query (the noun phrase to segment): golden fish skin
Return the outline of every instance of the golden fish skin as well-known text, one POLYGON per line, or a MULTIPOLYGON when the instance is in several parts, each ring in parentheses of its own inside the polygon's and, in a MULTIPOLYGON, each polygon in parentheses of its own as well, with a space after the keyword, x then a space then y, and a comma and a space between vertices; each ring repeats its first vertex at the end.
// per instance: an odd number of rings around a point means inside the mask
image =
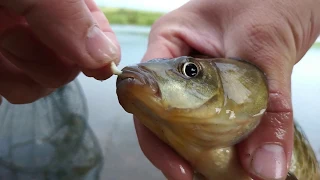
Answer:
MULTIPOLYGON (((193 168, 208 180, 219 179, 234 180, 236 176, 238 180, 251 180, 238 161, 234 145, 244 139, 255 129, 266 109, 268 101, 268 89, 265 76, 258 68, 247 62, 239 60, 218 58, 195 58, 187 56, 184 56, 172 59, 154 59, 147 62, 124 68, 117 80, 117 93, 119 102, 126 111, 133 114, 148 128, 162 140, 172 147, 191 164, 193 168)), ((319 180, 319 168, 313 151, 306 139, 297 128, 295 134, 295 144, 290 173, 298 179, 319 180)))

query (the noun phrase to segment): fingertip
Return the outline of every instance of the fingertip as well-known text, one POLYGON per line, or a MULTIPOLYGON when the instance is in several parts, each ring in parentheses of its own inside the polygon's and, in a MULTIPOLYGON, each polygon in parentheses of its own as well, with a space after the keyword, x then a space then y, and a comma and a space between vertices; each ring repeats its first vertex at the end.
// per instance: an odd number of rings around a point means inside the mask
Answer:
POLYGON ((285 152, 283 147, 281 144, 273 143, 265 143, 253 150, 245 153, 245 155, 240 156, 240 160, 241 160, 243 166, 251 176, 252 178, 257 179, 274 179, 276 180, 285 178, 287 174, 287 167, 286 163, 287 161, 285 152))
POLYGON ((193 172, 191 167, 188 162, 180 156, 170 147, 159 139, 155 135, 136 119, 134 121, 137 134, 140 146, 142 150, 145 155, 151 162, 154 166, 161 170, 166 177, 171 180, 181 180, 179 179, 188 180, 192 180, 193 172))
MULTIPOLYGON (((120 59, 120 47, 116 39, 115 35, 111 32, 104 32, 97 26, 93 26, 93 27, 89 29, 87 36, 86 42, 86 48, 88 53, 91 57, 91 58, 95 60, 95 63, 99 64, 96 68, 108 64, 111 62, 119 63, 120 59)), ((88 63, 92 63, 90 61, 86 62, 87 61, 83 62, 86 68, 90 68, 91 65, 88 63)))
POLYGON ((288 124, 279 124, 279 119, 280 121, 283 113, 272 113, 268 112, 262 119, 261 123, 257 128, 249 137, 239 144, 237 146, 239 157, 242 165, 245 170, 250 174, 252 178, 257 179, 282 179, 286 177, 291 160, 292 150, 293 137, 291 132, 293 128, 290 128, 290 122, 284 121, 288 124))
MULTIPOLYGON (((120 61, 121 55, 121 50, 120 45, 114 32, 111 28, 108 20, 105 15, 99 8, 93 0, 85 0, 85 2, 90 11, 93 18, 96 21, 97 25, 96 27, 98 27, 106 37, 107 39, 108 40, 104 40, 108 43, 105 45, 109 45, 111 50, 110 54, 108 54, 109 58, 106 58, 106 60, 109 64, 109 62, 115 62, 117 65, 120 61)), ((94 44, 96 44, 95 41, 94 44)))
POLYGON ((96 69, 82 69, 82 71, 86 76, 95 78, 97 80, 105 80, 111 77, 114 74, 111 71, 111 63, 108 64, 100 68, 96 69))

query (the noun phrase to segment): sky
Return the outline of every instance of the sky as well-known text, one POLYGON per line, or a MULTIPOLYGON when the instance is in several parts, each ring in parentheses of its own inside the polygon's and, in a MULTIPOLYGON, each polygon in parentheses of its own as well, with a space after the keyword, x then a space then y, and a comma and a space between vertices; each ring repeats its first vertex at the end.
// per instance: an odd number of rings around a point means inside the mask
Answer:
POLYGON ((114 7, 127 8, 143 10, 154 11, 164 12, 168 12, 175 9, 189 1, 187 0, 95 0, 95 1, 99 6, 114 7))

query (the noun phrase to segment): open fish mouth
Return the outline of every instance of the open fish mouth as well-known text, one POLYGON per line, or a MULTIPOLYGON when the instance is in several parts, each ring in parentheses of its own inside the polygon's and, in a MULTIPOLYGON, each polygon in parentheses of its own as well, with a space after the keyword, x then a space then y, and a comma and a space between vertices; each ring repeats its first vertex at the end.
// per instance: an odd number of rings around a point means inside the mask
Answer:
POLYGON ((123 67, 121 75, 118 76, 116 84, 117 88, 120 88, 121 85, 124 84, 132 86, 140 86, 146 89, 146 88, 151 90, 152 94, 158 96, 156 97, 160 97, 160 92, 158 84, 156 80, 153 75, 153 72, 144 67, 136 66, 129 66, 124 68, 123 67))

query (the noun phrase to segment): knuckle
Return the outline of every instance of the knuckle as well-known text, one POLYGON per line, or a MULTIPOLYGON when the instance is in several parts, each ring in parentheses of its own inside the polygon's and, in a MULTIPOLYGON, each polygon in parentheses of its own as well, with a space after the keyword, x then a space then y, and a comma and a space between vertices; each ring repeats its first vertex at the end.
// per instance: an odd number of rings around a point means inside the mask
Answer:
POLYGON ((277 21, 273 21, 267 20, 264 22, 259 22, 257 20, 246 25, 245 30, 246 28, 246 42, 248 46, 248 50, 256 55, 264 56, 268 56, 274 59, 277 58, 288 59, 288 60, 292 59, 291 54, 294 54, 290 45, 291 40, 291 36, 289 35, 290 31, 288 29, 287 23, 284 19, 280 19, 277 21))
POLYGON ((14 10, 16 12, 23 16, 27 15, 30 12, 42 1, 32 0, 22 0, 24 1, 17 0, 13 0, 11 1, 4 1, 4 6, 14 10))
POLYGON ((63 19, 63 23, 67 24, 71 30, 75 33, 83 34, 87 29, 97 24, 94 20, 93 22, 93 18, 92 16, 88 16, 88 11, 84 2, 85 1, 79 0, 65 0, 63 1, 55 1, 54 4, 50 2, 48 6, 48 8, 52 8, 53 10, 57 12, 62 12, 60 13, 55 13, 56 17, 55 18, 63 19))
POLYGON ((277 137, 280 137, 280 134, 282 134, 282 138, 284 136, 287 131, 288 128, 292 126, 289 125, 292 124, 294 120, 293 119, 293 113, 289 112, 276 112, 278 113, 272 112, 267 112, 265 117, 268 122, 267 121, 268 126, 274 130, 277 137))
POLYGON ((291 102, 291 98, 289 94, 290 93, 275 92, 271 92, 273 91, 269 92, 269 99, 268 112, 277 113, 293 113, 292 103, 291 102))
POLYGON ((259 23, 257 24, 253 24, 248 27, 247 28, 247 43, 252 51, 256 52, 260 52, 265 50, 266 49, 270 49, 277 43, 276 40, 276 34, 277 28, 273 26, 275 25, 273 24, 265 24, 259 23))
MULTIPOLYGON (((288 83, 290 80, 290 76, 293 66, 292 61, 293 57, 291 52, 287 45, 283 35, 284 33, 283 29, 279 28, 278 23, 268 22, 263 23, 256 23, 248 25, 246 29, 246 45, 245 49, 247 54, 249 54, 250 61, 259 66, 266 74, 269 86, 269 90, 272 92, 280 92, 285 95, 290 94, 290 84, 288 83)), ((288 109, 287 106, 280 109, 288 109)), ((291 98, 285 98, 288 100, 291 98)))

